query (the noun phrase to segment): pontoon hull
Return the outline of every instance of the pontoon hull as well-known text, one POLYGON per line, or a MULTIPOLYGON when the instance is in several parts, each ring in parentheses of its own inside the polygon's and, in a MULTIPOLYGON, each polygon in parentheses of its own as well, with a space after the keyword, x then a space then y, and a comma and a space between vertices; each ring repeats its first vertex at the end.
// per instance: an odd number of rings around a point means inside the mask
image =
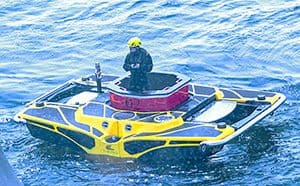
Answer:
POLYGON ((32 136, 84 153, 122 158, 138 159, 145 159, 156 156, 168 156, 169 158, 181 156, 186 158, 205 157, 220 151, 224 145, 275 110, 284 102, 285 98, 281 93, 219 88, 188 83, 189 95, 188 99, 176 107, 168 110, 154 112, 126 109, 117 109, 111 102, 109 85, 118 77, 104 76, 103 88, 104 92, 98 93, 93 75, 83 80, 73 80, 45 94, 28 104, 25 109, 16 116, 15 120, 26 124, 32 136))

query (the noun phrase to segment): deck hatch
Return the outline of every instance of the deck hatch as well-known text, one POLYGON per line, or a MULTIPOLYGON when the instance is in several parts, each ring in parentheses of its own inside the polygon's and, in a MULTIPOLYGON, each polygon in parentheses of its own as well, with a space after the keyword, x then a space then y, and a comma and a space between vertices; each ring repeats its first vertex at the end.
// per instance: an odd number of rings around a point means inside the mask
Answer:
POLYGON ((88 104, 84 107, 83 108, 83 112, 85 115, 96 116, 103 117, 104 113, 104 108, 103 104, 90 103, 88 104))
POLYGON ((183 130, 176 131, 166 134, 161 135, 161 136, 170 137, 216 137, 220 135, 222 133, 214 128, 216 127, 209 126, 205 126, 201 125, 203 126, 194 127, 183 130))
POLYGON ((57 123, 63 124, 67 125, 67 124, 63 119, 61 115, 57 109, 55 108, 46 107, 44 108, 35 108, 29 109, 24 112, 24 114, 31 116, 38 117, 36 118, 41 118, 47 120, 57 123))

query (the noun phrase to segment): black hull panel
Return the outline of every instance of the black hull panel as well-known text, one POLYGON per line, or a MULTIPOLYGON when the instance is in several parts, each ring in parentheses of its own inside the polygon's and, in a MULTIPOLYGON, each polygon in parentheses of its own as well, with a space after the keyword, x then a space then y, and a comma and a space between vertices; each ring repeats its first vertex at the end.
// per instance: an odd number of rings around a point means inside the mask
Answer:
POLYGON ((208 148, 208 146, 205 146, 205 149, 200 146, 182 146, 180 147, 173 147, 163 148, 152 151, 149 152, 145 154, 138 159, 141 162, 149 162, 153 163, 153 159, 154 160, 159 163, 164 162, 173 162, 171 163, 178 162, 184 162, 192 160, 200 160, 200 161, 205 159, 209 156, 214 154, 222 150, 223 146, 216 147, 212 148, 208 148))
POLYGON ((72 151, 80 153, 85 153, 85 151, 83 150, 76 144, 67 138, 57 133, 51 131, 47 129, 30 124, 27 123, 26 125, 30 132, 32 136, 43 140, 45 141, 59 145, 63 147, 67 147, 71 149, 72 151))

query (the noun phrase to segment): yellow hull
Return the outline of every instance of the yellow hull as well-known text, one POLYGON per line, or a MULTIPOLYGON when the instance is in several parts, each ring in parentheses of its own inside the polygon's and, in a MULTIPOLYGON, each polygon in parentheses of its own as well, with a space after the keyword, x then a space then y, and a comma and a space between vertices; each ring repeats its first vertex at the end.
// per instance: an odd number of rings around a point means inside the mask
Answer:
POLYGON ((212 154, 218 151, 230 140, 237 136, 245 130, 276 109, 286 99, 283 95, 276 93, 252 91, 221 89, 213 87, 190 84, 189 86, 190 100, 181 107, 173 110, 160 112, 138 112, 123 110, 118 110, 110 106, 108 102, 104 101, 107 91, 84 103, 76 104, 71 104, 67 102, 55 102, 55 95, 63 96, 62 92, 69 90, 66 85, 77 85, 89 87, 87 90, 93 93, 94 83, 79 80, 75 80, 64 85, 44 95, 30 103, 26 108, 17 115, 15 120, 22 121, 26 123, 32 135, 39 138, 75 148, 89 154, 96 155, 101 155, 122 158, 129 158, 136 159, 148 154, 159 153, 166 149, 172 151, 172 149, 193 149, 199 152, 199 156, 212 154), (233 110, 222 117, 218 119, 218 111, 212 111, 216 113, 215 119, 200 121, 194 118, 203 118, 216 104, 220 105, 224 104, 235 106, 233 110), (244 116, 234 116, 239 109, 249 113, 244 116), (186 108, 193 104, 194 112, 186 108), (257 99, 260 94, 264 94, 264 99, 257 99), (48 101, 44 100, 48 97, 48 101))

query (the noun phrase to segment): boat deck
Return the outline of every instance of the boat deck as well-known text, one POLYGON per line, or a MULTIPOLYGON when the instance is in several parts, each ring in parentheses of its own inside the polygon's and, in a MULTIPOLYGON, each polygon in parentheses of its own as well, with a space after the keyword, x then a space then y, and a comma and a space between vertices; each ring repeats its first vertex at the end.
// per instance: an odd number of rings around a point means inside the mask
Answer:
MULTIPOLYGON (((39 138, 82 150, 90 154, 99 154, 120 157, 138 158, 147 154, 151 156, 156 151, 162 152, 177 148, 181 151, 187 148, 206 154, 211 154, 221 150, 223 145, 272 112, 284 101, 285 97, 280 94, 269 92, 219 88, 188 83, 188 99, 178 106, 167 111, 146 112, 123 110, 112 107, 110 100, 110 91, 107 87, 118 77, 114 76, 102 76, 103 92, 99 92, 92 75, 78 80, 72 80, 43 95, 30 103, 26 107, 17 117, 25 122, 32 135, 39 138), (207 150, 206 146, 214 147, 207 150)), ((128 100, 126 104, 134 104, 128 100)))

